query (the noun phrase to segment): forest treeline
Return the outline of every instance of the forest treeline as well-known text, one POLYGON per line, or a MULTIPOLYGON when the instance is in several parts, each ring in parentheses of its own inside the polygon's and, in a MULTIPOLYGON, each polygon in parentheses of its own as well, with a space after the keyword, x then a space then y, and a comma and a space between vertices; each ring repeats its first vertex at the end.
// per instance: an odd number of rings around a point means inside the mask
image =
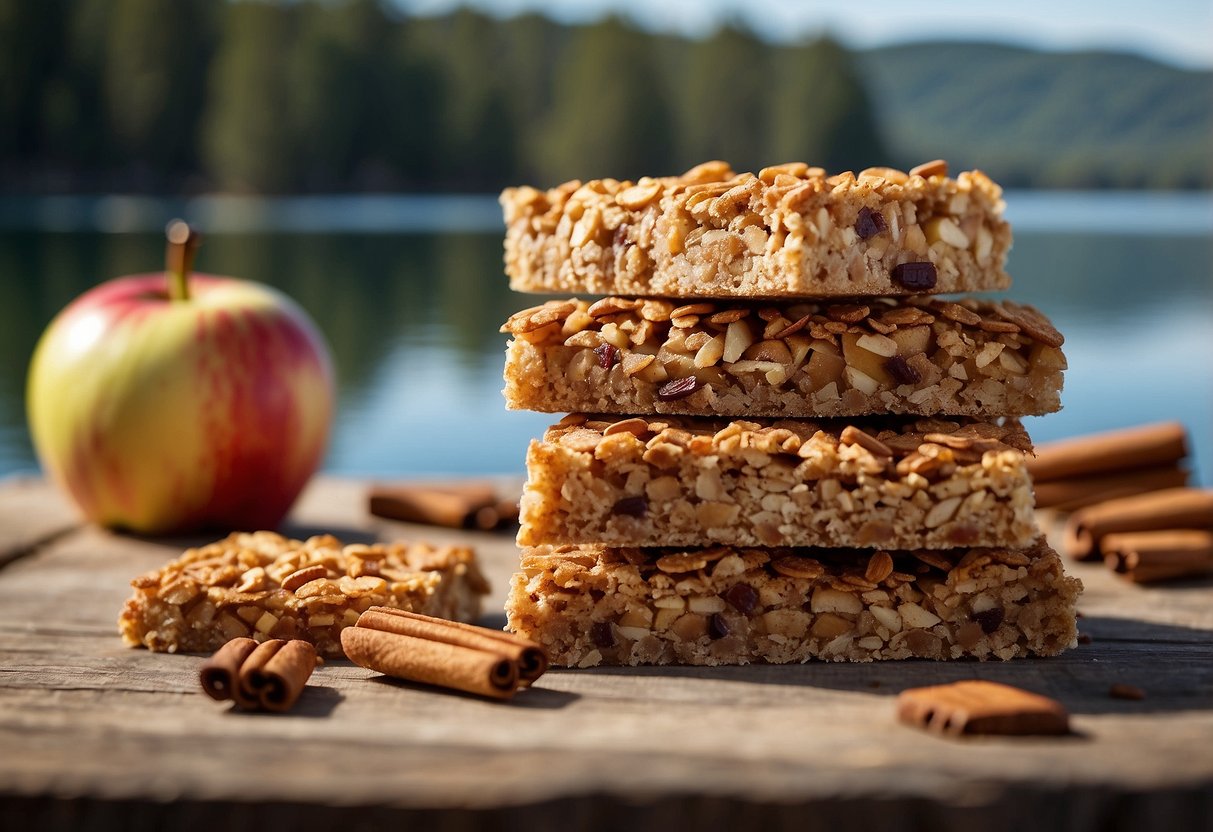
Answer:
MULTIPOLYGON (((500 20, 465 9, 442 17, 408 17, 376 0, 269 2, 258 0, 0 0, 0 174, 5 192, 129 191, 167 193, 222 190, 276 193, 383 190, 489 191, 514 182, 553 184, 566 179, 676 172, 708 158, 725 158, 740 170, 788 160, 804 160, 836 170, 886 163, 906 167, 921 161, 924 147, 948 151, 949 126, 916 120, 895 87, 913 68, 880 73, 879 53, 854 54, 826 36, 792 46, 773 46, 734 26, 699 41, 646 33, 612 17, 586 26, 564 26, 534 14, 500 20)), ((1136 185, 1132 153, 1113 159, 1089 183, 1053 158, 1049 169, 1031 163, 1031 153, 1008 160, 1009 184, 1136 185)), ((1196 155, 1170 185, 1209 187, 1209 167, 1196 155)), ((997 165, 984 164, 971 143, 955 151, 998 176, 997 165)), ((955 70, 956 82, 973 88, 962 67, 955 70)))

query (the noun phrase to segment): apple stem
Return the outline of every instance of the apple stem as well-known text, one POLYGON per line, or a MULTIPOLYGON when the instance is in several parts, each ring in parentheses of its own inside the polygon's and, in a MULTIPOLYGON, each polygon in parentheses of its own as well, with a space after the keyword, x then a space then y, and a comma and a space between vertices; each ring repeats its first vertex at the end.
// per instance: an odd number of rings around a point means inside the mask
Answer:
POLYGON ((166 273, 169 283, 169 297, 175 301, 187 301, 190 297, 188 279, 202 236, 181 219, 175 219, 170 222, 166 228, 167 245, 166 250, 166 273))

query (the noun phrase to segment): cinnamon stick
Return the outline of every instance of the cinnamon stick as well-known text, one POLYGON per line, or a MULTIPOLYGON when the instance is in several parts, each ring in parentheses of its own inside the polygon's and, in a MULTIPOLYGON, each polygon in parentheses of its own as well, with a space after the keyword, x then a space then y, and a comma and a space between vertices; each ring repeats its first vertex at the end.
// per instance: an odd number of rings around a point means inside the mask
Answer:
POLYGON ((282 712, 290 709, 298 699, 316 664, 316 653, 313 645, 303 640, 270 640, 259 644, 251 638, 238 638, 230 641, 217 651, 201 668, 200 679, 205 693, 220 702, 231 698, 243 709, 282 712))
POLYGON ((1168 463, 1162 466, 1112 473, 1103 473, 1034 483, 1036 506, 1040 508, 1052 508, 1061 511, 1072 511, 1101 502, 1160 490, 1187 486, 1188 472, 1168 463))
POLYGON ((241 668, 241 689, 247 695, 255 695, 256 702, 260 709, 275 712, 285 712, 291 708, 301 694, 317 662, 317 655, 313 644, 299 639, 281 641, 280 646, 263 665, 241 668))
POLYGON ((358 623, 375 629, 493 652, 501 652, 517 664, 520 684, 528 685, 543 674, 549 665, 546 654, 537 643, 513 634, 460 622, 437 618, 395 608, 375 606, 363 613, 358 623))
POLYGON ((1105 535, 1101 542, 1106 565, 1134 582, 1143 583, 1198 576, 1213 572, 1213 532, 1205 530, 1181 529, 1116 533, 1105 535))
MULTIPOLYGON (((520 663, 523 652, 537 645, 495 631, 415 614, 402 614, 398 611, 374 606, 361 615, 356 625, 341 631, 342 646, 348 658, 355 663, 390 676, 502 699, 512 697, 521 683, 520 663)), ((532 679, 538 675, 532 666, 527 672, 532 679)), ((546 668, 547 658, 542 656, 542 668, 546 668)))
POLYGON ((369 496, 369 510, 371 514, 388 519, 454 528, 478 528, 489 530, 511 522, 517 517, 517 508, 510 511, 508 501, 499 500, 496 490, 491 484, 472 482, 450 485, 377 485, 372 487, 369 496))
POLYGON ((224 701, 232 698, 239 685, 239 673, 240 667, 257 646, 257 642, 250 638, 234 638, 226 643, 203 664, 200 670, 200 682, 205 693, 217 701, 224 701))
POLYGON ((1186 488, 1173 488, 1140 495, 1111 500, 1080 509, 1071 516, 1065 528, 1064 547, 1069 555, 1080 560, 1093 560, 1102 558, 1101 540, 1106 534, 1171 529, 1198 529, 1213 530, 1213 490, 1186 488))
POLYGON ((1126 471, 1134 469, 1173 466, 1187 455, 1186 434, 1183 425, 1175 422, 1166 422, 1068 439, 1046 444, 1037 448, 1035 458, 1029 458, 1027 464, 1028 471, 1037 483, 1049 481, 1126 471))

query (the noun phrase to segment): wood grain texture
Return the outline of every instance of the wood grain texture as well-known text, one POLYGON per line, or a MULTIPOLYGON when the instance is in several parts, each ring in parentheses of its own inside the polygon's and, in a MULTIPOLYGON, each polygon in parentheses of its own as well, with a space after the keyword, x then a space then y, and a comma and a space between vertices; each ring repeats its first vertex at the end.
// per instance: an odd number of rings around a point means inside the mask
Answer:
MULTIPOLYGON (((267 805, 296 828, 370 828, 371 822, 420 822, 439 830, 512 825, 662 828, 823 828, 846 821, 873 829, 985 829, 1208 828, 1213 816, 1213 580, 1152 589, 1127 584, 1096 565, 1069 566, 1087 585, 1079 628, 1093 640, 1058 658, 997 663, 900 663, 550 671, 532 688, 505 704, 389 680, 344 661, 318 667, 294 712, 284 715, 244 714, 204 696, 196 678, 203 657, 159 654, 123 647, 114 624, 132 578, 176 556, 191 540, 137 540, 83 526, 46 534, 0 526, 0 548, 20 539, 28 552, 0 570, 0 749, 0 789, 0 827, 34 823, 44 828, 148 828, 172 824, 198 828, 203 817, 225 818, 234 830, 267 823, 267 805), (1070 710, 1077 737, 944 740, 896 723, 894 699, 902 689, 971 678, 1004 682, 1057 698, 1070 710), (1117 681, 1145 689, 1144 701, 1113 700, 1107 691, 1117 681)), ((518 557, 511 536, 405 526, 366 514, 364 483, 321 479, 304 495, 288 532, 331 531, 352 540, 409 537, 476 545, 494 590, 483 624, 501 626, 508 578, 518 557)), ((0 507, 28 499, 28 485, 1 484, 0 507)))

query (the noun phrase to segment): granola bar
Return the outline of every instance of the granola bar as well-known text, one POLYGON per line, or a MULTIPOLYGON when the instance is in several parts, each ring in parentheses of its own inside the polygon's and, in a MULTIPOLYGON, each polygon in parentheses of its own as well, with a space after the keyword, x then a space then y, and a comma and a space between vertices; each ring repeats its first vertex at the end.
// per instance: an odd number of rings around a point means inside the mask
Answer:
POLYGON ((936 552, 734 548, 686 549, 617 549, 594 546, 538 547, 522 551, 522 572, 515 574, 507 606, 508 628, 545 646, 554 664, 566 666, 673 664, 726 665, 756 662, 857 661, 912 658, 955 659, 964 657, 1008 659, 1028 655, 1054 655, 1076 643, 1075 603, 1082 583, 1064 574, 1059 556, 1042 542, 1025 549, 990 548, 936 552))
POLYGON ((291 540, 272 532, 236 533, 223 540, 189 551, 160 569, 132 580, 134 595, 125 603, 118 624, 125 643, 165 652, 211 652, 235 637, 303 639, 313 643, 322 656, 341 656, 340 630, 355 624, 360 614, 371 606, 392 607, 448 619, 470 621, 479 616, 481 597, 489 591, 471 548, 407 543, 344 546, 330 535, 312 537, 306 541, 291 540))
POLYGON ((835 304, 804 302, 765 304, 740 301, 703 301, 680 305, 668 300, 607 297, 592 303, 580 299, 556 300, 514 314, 501 329, 513 336, 507 351, 504 394, 509 408, 552 412, 571 411, 742 416, 829 417, 888 413, 967 416, 1040 415, 1058 410, 1066 360, 1060 349, 1064 338, 1038 310, 1006 301, 870 298, 835 304))
POLYGON ((763 423, 687 417, 634 417, 618 421, 573 413, 530 445, 527 462, 529 476, 521 503, 520 544, 601 543, 617 546, 701 545, 874 547, 907 549, 1029 544, 1039 535, 1034 520, 1032 486, 1024 461, 1032 443, 1019 424, 959 423, 937 419, 822 422, 795 420, 763 423))
POLYGON ((569 182, 546 191, 524 186, 505 190, 501 198, 506 223, 505 264, 513 290, 528 292, 613 294, 686 297, 826 297, 1001 290, 1011 285, 1003 266, 1012 240, 1000 187, 979 171, 962 172, 952 179, 941 161, 905 172, 886 167, 828 176, 824 170, 797 163, 764 168, 758 174, 733 172, 725 162, 706 162, 681 176, 622 181, 611 179, 569 182))

